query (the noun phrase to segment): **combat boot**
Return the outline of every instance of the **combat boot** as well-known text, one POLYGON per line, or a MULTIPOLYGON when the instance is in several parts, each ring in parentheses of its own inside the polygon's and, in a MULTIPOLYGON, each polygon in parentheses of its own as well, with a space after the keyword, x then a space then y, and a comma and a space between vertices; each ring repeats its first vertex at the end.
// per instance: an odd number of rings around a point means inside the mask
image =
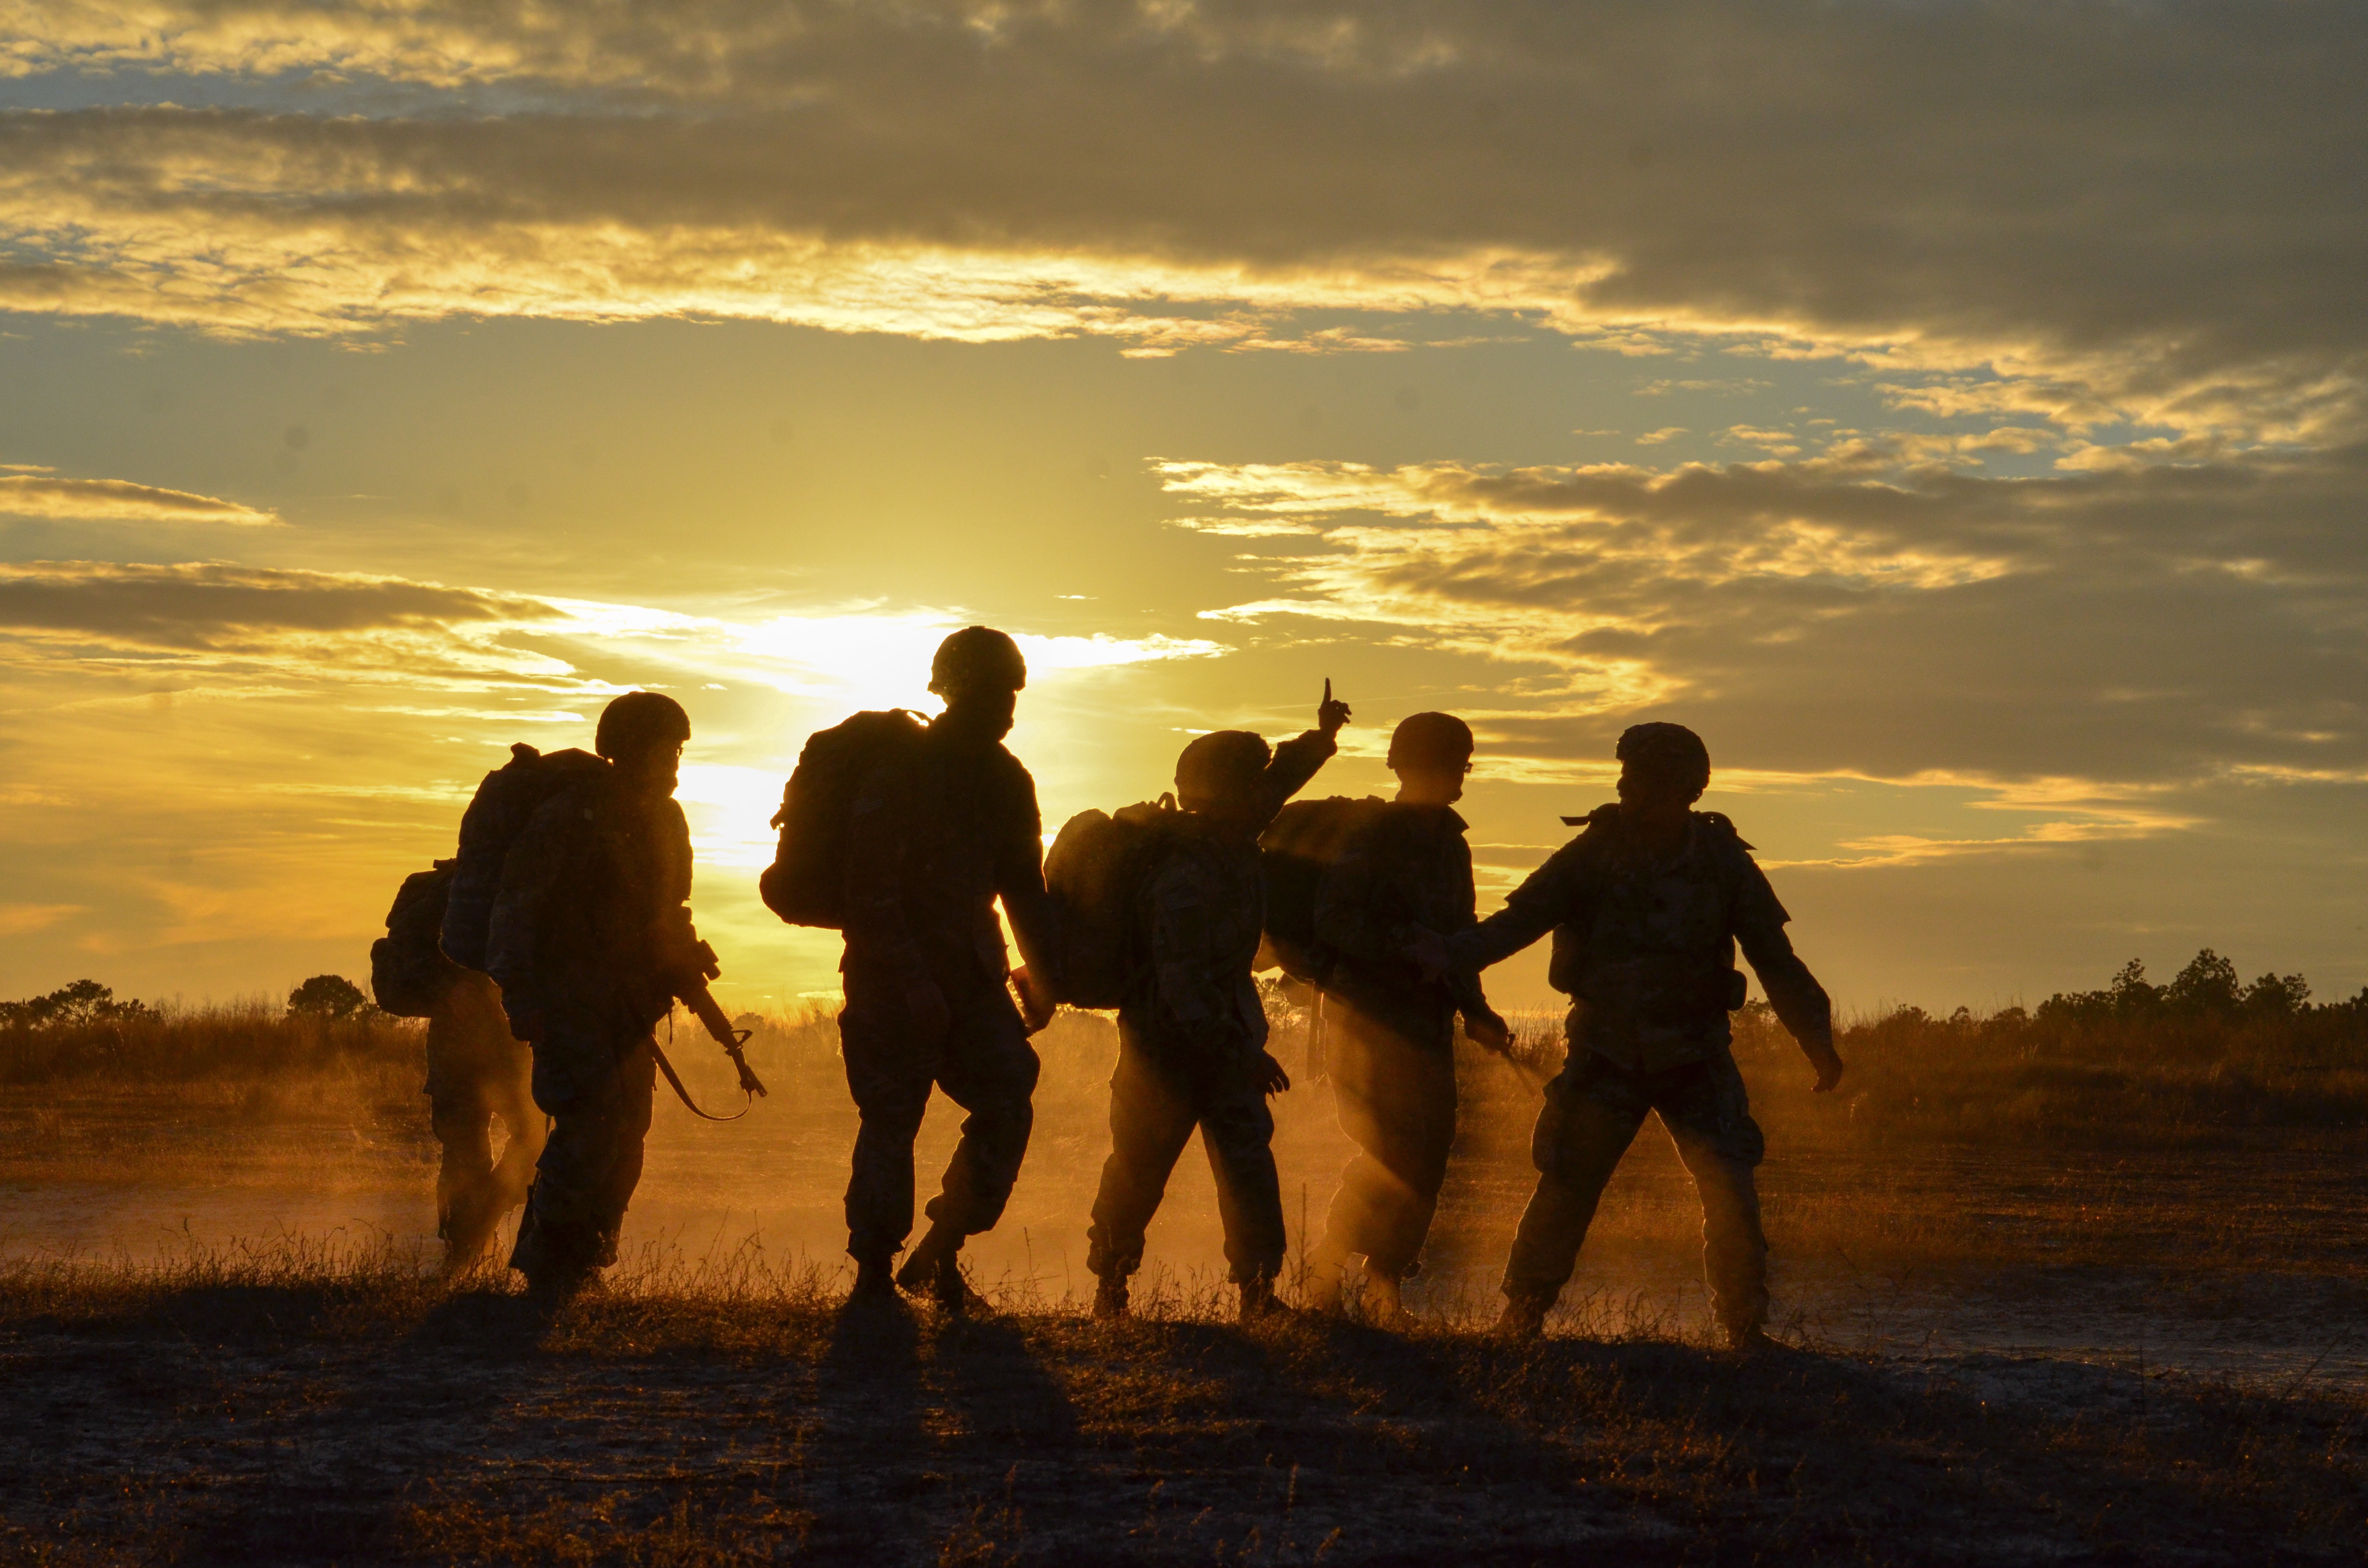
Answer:
POLYGON ((1276 1297, 1272 1278, 1261 1276, 1241 1282, 1237 1322, 1247 1324, 1281 1315, 1288 1315, 1289 1309, 1276 1297))
POLYGON ((969 1286, 961 1267, 959 1253, 948 1253, 944 1256, 929 1284, 929 1295, 939 1310, 950 1316, 984 1316, 992 1310, 985 1299, 969 1286))
POLYGON ((1124 1275, 1111 1275, 1099 1278, 1091 1313, 1096 1319, 1108 1320, 1121 1319, 1129 1315, 1129 1284, 1124 1275))
POLYGON ((894 1277, 895 1285, 910 1294, 937 1294, 942 1271, 957 1256, 965 1237, 961 1231, 941 1221, 934 1221, 920 1242, 912 1247, 894 1277))
POLYGON ((1521 1342, 1534 1341, 1543 1335, 1545 1316, 1551 1302, 1549 1299, 1529 1294, 1508 1294, 1506 1305, 1496 1324, 1496 1333, 1501 1336, 1521 1342))

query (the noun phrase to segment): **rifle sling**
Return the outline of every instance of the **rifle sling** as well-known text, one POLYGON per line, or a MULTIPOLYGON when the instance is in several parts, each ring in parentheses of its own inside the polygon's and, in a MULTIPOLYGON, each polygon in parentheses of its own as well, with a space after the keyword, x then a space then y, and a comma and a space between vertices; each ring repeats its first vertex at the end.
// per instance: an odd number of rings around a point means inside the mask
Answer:
POLYGON ((728 1122, 744 1118, 753 1107, 754 1094, 747 1094, 746 1102, 739 1112, 722 1116, 705 1111, 693 1100, 664 1051, 653 1037, 651 1043, 657 1066, 682 1104, 696 1116, 711 1121, 728 1122))

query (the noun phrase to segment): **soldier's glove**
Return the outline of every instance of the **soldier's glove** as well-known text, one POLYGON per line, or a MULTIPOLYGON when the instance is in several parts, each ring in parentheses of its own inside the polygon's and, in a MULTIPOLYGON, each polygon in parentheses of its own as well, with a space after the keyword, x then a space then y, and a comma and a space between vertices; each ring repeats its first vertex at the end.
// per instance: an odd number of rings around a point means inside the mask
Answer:
POLYGON ((1465 1036, 1477 1045, 1495 1053, 1505 1054, 1508 1052, 1511 1041, 1509 1027, 1502 1017, 1492 1010, 1464 1013, 1463 1022, 1465 1036))
POLYGON ((1292 1085, 1288 1075, 1281 1062, 1269 1051, 1261 1051, 1256 1060, 1250 1064, 1254 1079, 1263 1095, 1269 1097, 1288 1090, 1292 1085))
POLYGON ((1818 1076, 1813 1092, 1822 1094, 1833 1092, 1842 1079, 1846 1065, 1829 1042, 1810 1050, 1809 1056, 1818 1076))

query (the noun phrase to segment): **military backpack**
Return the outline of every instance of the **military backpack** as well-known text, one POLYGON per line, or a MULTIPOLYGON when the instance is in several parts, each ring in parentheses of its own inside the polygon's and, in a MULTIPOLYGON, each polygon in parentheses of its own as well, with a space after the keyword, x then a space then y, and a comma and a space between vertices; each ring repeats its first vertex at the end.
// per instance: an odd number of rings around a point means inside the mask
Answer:
POLYGON ((439 949, 439 936, 458 861, 449 858, 435 861, 431 869, 411 874, 403 881, 385 920, 388 935, 374 941, 370 953, 372 997, 382 1011, 402 1017, 427 1017, 443 994, 456 968, 439 949))
POLYGON ((1290 802, 1282 808, 1259 839, 1266 890, 1265 940, 1261 961, 1270 957, 1292 978, 1320 986, 1326 982, 1337 955, 1317 939, 1315 909, 1323 880, 1355 837, 1378 820, 1385 803, 1377 797, 1332 797, 1290 802))
POLYGON ((926 730, 920 717, 908 710, 863 711, 809 737, 784 790, 781 807, 770 822, 780 832, 776 858, 760 877, 759 892, 765 904, 786 923, 832 929, 843 929, 846 911, 846 854, 854 798, 864 780, 892 752, 916 744, 926 730))
POLYGON ((1114 1008, 1122 1005, 1131 975, 1144 959, 1138 897, 1164 844, 1170 840, 1182 815, 1170 795, 1129 806, 1113 814, 1088 809, 1064 823, 1043 863, 1047 888, 1059 916, 1061 949, 1060 1001, 1083 1008, 1114 1008))
POLYGON ((490 923, 506 860, 512 846, 540 806, 573 784, 609 767, 605 759, 576 748, 546 755, 521 742, 511 746, 511 761, 484 776, 464 814, 440 932, 442 952, 456 963, 482 971, 485 966, 490 923))

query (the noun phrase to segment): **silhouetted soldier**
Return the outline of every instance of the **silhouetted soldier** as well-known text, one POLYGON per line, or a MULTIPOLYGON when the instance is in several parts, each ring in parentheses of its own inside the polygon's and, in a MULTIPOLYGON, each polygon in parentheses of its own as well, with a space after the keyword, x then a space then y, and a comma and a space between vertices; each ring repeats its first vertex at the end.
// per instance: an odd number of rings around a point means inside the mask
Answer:
POLYGON ((1831 1091, 1844 1071, 1832 1042, 1829 1000, 1785 937, 1786 912, 1725 817, 1689 810, 1709 783, 1709 757, 1698 735, 1674 723, 1632 726, 1618 742, 1620 802, 1591 813, 1585 831, 1528 878, 1496 915, 1450 938, 1424 943, 1427 967, 1476 971, 1554 930, 1551 983, 1570 995, 1568 1062, 1548 1087, 1531 1143, 1540 1180, 1522 1217, 1503 1282, 1506 1331, 1533 1336, 1570 1274, 1603 1188, 1648 1111, 1657 1113, 1696 1183, 1704 1212, 1705 1267, 1715 1317, 1737 1348, 1765 1343, 1766 1253, 1753 1174, 1765 1148, 1731 1051, 1730 1010, 1742 1003, 1743 981, 1733 961, 1738 942, 1781 1018, 1816 1068, 1818 1092, 1831 1091))
POLYGON ((1400 1281, 1414 1272, 1434 1213, 1455 1132, 1457 1101, 1452 1035, 1459 1011, 1474 1041, 1500 1051, 1509 1043, 1506 1024, 1488 1006, 1475 975, 1426 974, 1417 959, 1424 932, 1452 934, 1474 925, 1474 886, 1464 822, 1452 808, 1462 794, 1474 743, 1469 727, 1455 716, 1429 711, 1407 718, 1393 733, 1387 763, 1401 781, 1395 801, 1376 807, 1325 876, 1316 897, 1315 935, 1330 960, 1324 984, 1327 1061, 1340 1125, 1361 1151, 1348 1166, 1328 1213, 1325 1235, 1309 1255, 1309 1298, 1321 1310, 1338 1308, 1343 1267, 1351 1256, 1363 1255, 1369 1302, 1380 1316, 1400 1313, 1400 1281))
POLYGON ((1349 708, 1330 699, 1328 684, 1316 727, 1274 749, 1247 732, 1217 732, 1193 740, 1180 756, 1175 780, 1181 808, 1144 874, 1138 915, 1145 937, 1119 1016, 1121 1052, 1111 1085, 1111 1145, 1092 1211, 1088 1267, 1099 1278, 1095 1312, 1110 1317, 1127 1311, 1129 1278, 1140 1267, 1145 1233, 1176 1162, 1197 1125, 1215 1178, 1226 1255, 1245 1321, 1274 1309, 1273 1285, 1285 1256, 1285 1231, 1271 1144, 1274 1123, 1266 1098, 1289 1087, 1288 1075, 1266 1048, 1269 1026, 1252 973, 1264 924, 1264 884, 1257 837, 1281 807, 1333 755, 1349 708))
POLYGON ((613 1262, 624 1212, 641 1175, 655 1071, 653 1028, 680 995, 703 984, 711 960, 690 920, 691 850, 684 815, 672 797, 690 725, 680 705, 660 694, 636 691, 609 702, 598 721, 595 748, 609 767, 588 770, 540 805, 507 852, 488 927, 487 961, 517 1035, 533 1043, 533 1100, 552 1119, 511 1259, 537 1294, 564 1297, 613 1262))
POLYGON ((1027 1037, 1048 1019, 1053 1006, 1038 978, 1051 970, 1053 921, 1042 878, 1040 815, 1031 776, 1001 743, 1011 728, 1027 670, 1018 646, 1002 631, 973 626, 946 638, 932 661, 930 688, 947 708, 910 745, 890 749, 855 789, 848 831, 841 1033, 847 1079, 861 1117, 845 1205, 859 1300, 892 1300, 890 1263, 912 1230, 915 1196, 914 1143, 934 1085, 967 1111, 960 1142, 927 1210, 931 1225, 893 1279, 959 1311, 966 1301, 958 1249, 998 1221, 1022 1163, 1032 1124, 1031 1096, 1041 1064, 1027 1037), (1011 976, 994 904, 999 896, 1029 968, 1011 976), (1017 1010, 1008 980, 1017 980, 1029 1014, 1017 1010))

